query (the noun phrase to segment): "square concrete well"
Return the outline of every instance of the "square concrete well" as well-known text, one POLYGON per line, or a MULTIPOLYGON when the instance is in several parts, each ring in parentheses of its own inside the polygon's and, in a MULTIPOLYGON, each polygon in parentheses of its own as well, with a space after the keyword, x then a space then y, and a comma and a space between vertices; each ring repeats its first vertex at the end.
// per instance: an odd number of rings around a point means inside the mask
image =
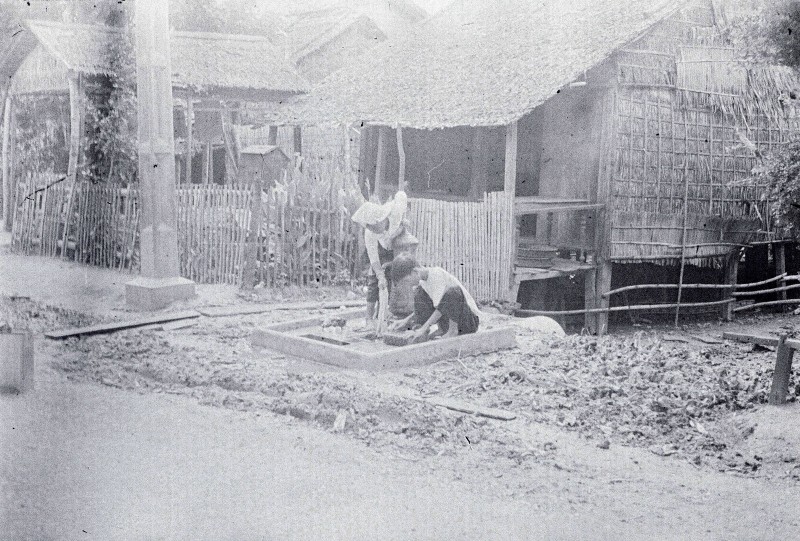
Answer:
MULTIPOLYGON (((344 368, 374 370, 426 365, 440 360, 496 351, 517 346, 514 329, 510 327, 482 329, 475 333, 444 339, 432 340, 424 343, 401 346, 390 346, 379 340, 362 340, 350 341, 340 340, 334 335, 319 336, 315 339, 306 336, 316 333, 327 317, 321 316, 270 325, 255 331, 251 336, 251 344, 289 355, 344 368)), ((335 313, 335 316, 349 321, 363 318, 364 310, 335 313)))

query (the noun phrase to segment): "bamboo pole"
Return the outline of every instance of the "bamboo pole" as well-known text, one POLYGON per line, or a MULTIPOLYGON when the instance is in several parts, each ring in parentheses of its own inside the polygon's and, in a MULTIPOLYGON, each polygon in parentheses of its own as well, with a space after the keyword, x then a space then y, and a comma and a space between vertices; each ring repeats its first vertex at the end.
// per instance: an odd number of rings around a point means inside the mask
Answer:
MULTIPOLYGON (((680 286, 677 284, 641 284, 637 285, 634 285, 622 287, 603 294, 602 297, 607 297, 624 292, 636 290, 651 289, 675 289, 680 286)), ((727 284, 685 284, 681 287, 684 289, 732 289, 736 286, 727 284)))
MULTIPOLYGON (((515 314, 521 316, 552 316, 581 315, 593 313, 597 314, 601 313, 664 309, 670 309, 678 307, 676 302, 671 304, 635 305, 585 309, 554 311, 531 310, 521 309, 515 311, 515 314)), ((724 299, 726 300, 689 303, 682 303, 681 307, 693 307, 716 306, 736 302, 732 299, 724 299)), ((800 303, 800 299, 794 301, 800 303)))
POLYGON ((767 301, 759 303, 755 303, 743 306, 738 307, 733 309, 734 312, 739 312, 761 307, 768 306, 773 306, 800 303, 800 298, 792 299, 771 301, 767 301))
POLYGON ((787 291, 800 288, 800 284, 795 284, 793 285, 785 285, 780 287, 764 290, 752 291, 736 292, 732 293, 732 297, 741 297, 754 296, 766 294, 771 293, 783 293, 780 300, 786 300, 786 293, 787 291))
MULTIPOLYGON (((684 186, 683 211, 683 224, 681 250, 681 257, 678 288, 676 309, 675 312, 675 326, 678 327, 679 315, 681 300, 684 272, 686 259, 685 252, 687 232, 688 214, 688 198, 689 186, 688 163, 688 152, 684 158, 685 162, 684 173, 684 186)), ((688 135, 688 126, 685 126, 688 135)))

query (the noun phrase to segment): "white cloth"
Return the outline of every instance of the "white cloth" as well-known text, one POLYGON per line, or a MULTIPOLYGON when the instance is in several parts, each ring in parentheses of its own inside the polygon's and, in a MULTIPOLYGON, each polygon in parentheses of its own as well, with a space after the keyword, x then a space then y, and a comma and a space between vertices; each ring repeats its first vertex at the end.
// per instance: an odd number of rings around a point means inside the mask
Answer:
POLYGON ((377 272, 376 266, 379 266, 379 256, 378 243, 386 250, 392 250, 394 241, 404 224, 405 215, 407 210, 407 194, 403 191, 398 191, 393 198, 382 206, 384 210, 383 214, 387 215, 389 222, 387 229, 382 233, 375 233, 369 229, 365 229, 364 237, 365 241, 365 245, 370 263, 373 272, 377 272))
POLYGON ((465 299, 470 309, 479 318, 482 314, 474 299, 462 283, 454 276, 442 268, 438 267, 426 267, 428 274, 427 280, 420 280, 419 284, 431 299, 434 307, 438 307, 446 290, 452 287, 459 287, 462 291, 465 299))

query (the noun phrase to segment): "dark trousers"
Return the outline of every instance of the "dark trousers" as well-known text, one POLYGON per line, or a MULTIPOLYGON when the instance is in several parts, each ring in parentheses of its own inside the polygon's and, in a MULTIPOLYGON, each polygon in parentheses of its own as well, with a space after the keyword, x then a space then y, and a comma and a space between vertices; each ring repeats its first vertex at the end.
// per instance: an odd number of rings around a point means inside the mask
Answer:
POLYGON ((444 294, 438 306, 434 307, 432 300, 422 287, 417 287, 414 300, 415 320, 416 325, 423 325, 430 317, 437 308, 442 315, 438 323, 439 327, 443 332, 447 332, 449 328, 449 320, 455 321, 458 326, 459 334, 467 334, 476 332, 479 324, 479 318, 471 311, 460 287, 450 287, 444 294))

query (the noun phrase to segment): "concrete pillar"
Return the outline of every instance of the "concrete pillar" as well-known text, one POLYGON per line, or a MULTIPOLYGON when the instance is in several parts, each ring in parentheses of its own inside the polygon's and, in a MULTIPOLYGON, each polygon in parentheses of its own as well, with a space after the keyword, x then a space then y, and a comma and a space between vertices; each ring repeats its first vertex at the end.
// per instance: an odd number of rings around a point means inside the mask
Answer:
POLYGON ((174 149, 170 53, 167 3, 160 0, 137 0, 135 9, 138 134, 139 150, 138 165, 141 213, 140 218, 141 276, 126 284, 126 301, 129 307, 138 310, 158 310, 177 300, 194 296, 194 283, 179 276, 179 258, 177 240, 177 205, 175 187, 174 149))

